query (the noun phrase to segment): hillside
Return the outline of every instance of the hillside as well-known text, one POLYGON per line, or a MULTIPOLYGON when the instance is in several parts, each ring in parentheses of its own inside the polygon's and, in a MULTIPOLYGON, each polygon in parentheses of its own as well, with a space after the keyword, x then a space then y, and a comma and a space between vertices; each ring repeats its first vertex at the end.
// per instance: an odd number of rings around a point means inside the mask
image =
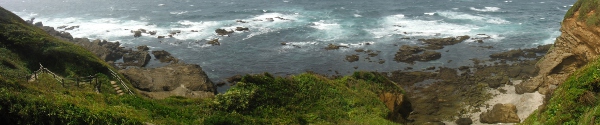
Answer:
POLYGON ((540 70, 539 75, 531 80, 524 86, 532 90, 539 89, 540 92, 547 95, 545 104, 542 106, 525 121, 524 124, 599 124, 600 120, 596 120, 600 115, 598 99, 600 90, 599 78, 600 60, 598 60, 599 49, 600 45, 597 41, 600 41, 600 28, 598 28, 600 16, 596 11, 600 10, 599 1, 595 0, 578 0, 566 14, 561 27, 562 34, 557 39, 552 50, 539 62, 537 66, 540 70))
MULTIPOLYGON (((49 35, 42 30, 27 23, 14 14, 0 7, 0 94, 0 121, 10 124, 243 124, 395 124, 403 122, 412 109, 402 89, 379 73, 357 72, 350 76, 338 78, 328 78, 315 74, 306 73, 287 77, 274 77, 267 73, 259 75, 246 75, 226 93, 217 95, 213 98, 199 99, 190 99, 182 97, 173 97, 157 100, 149 99, 135 92, 130 95, 118 95, 112 87, 109 81, 118 81, 117 77, 122 78, 120 74, 116 77, 110 74, 113 69, 97 57, 88 51, 71 43, 59 40, 49 35), (78 78, 92 75, 97 77, 88 82, 78 78), (51 73, 37 72, 42 64, 46 69, 41 70, 54 72, 56 76, 51 73), (100 83, 100 88, 96 90, 95 83, 100 83)), ((125 81, 126 86, 132 85, 125 81)))

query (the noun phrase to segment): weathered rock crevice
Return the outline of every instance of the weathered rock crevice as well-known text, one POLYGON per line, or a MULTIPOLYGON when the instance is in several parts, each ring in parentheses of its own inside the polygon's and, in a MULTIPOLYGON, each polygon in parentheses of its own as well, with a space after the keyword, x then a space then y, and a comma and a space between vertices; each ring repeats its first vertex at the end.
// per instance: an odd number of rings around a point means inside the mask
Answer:
POLYGON ((532 78, 524 82, 522 86, 530 86, 526 88, 517 88, 517 90, 524 90, 520 92, 534 92, 538 89, 541 94, 546 94, 551 91, 554 87, 562 83, 573 73, 578 69, 590 62, 597 59, 600 52, 600 42, 600 29, 596 26, 589 26, 577 19, 578 15, 576 11, 573 17, 564 19, 562 23, 561 30, 562 34, 557 38, 552 49, 544 56, 543 60, 537 63, 536 67, 539 69, 538 76, 532 78))

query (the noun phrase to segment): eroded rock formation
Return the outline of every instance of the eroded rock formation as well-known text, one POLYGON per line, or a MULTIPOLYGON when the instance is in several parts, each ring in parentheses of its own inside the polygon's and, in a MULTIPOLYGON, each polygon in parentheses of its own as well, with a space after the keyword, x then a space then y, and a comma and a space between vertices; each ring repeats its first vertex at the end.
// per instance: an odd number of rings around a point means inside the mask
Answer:
POLYGON ((135 88, 139 89, 142 93, 151 98, 155 98, 159 99, 171 96, 182 96, 192 98, 205 98, 215 96, 216 88, 205 73, 200 66, 193 64, 171 64, 166 66, 157 68, 130 68, 119 72, 123 74, 131 81, 135 88))
POLYGON ((561 28, 562 33, 556 40, 553 47, 536 66, 539 70, 539 74, 531 79, 516 87, 517 93, 528 93, 537 91, 538 89, 540 93, 545 94, 549 92, 559 84, 564 82, 575 70, 583 66, 589 62, 597 59, 600 52, 600 42, 600 28, 586 25, 585 22, 577 20, 578 12, 575 12, 575 16, 563 20, 561 28))

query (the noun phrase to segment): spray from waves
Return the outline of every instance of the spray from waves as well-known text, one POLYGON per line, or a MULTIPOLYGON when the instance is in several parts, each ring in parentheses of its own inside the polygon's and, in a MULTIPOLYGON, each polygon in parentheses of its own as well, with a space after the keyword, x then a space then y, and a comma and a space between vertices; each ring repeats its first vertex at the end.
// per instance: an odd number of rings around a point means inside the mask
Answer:
POLYGON ((397 14, 399 15, 395 15, 384 17, 383 21, 381 24, 381 28, 367 29, 365 30, 372 33, 375 38, 381 38, 386 36, 397 35, 395 34, 406 36, 437 36, 441 35, 446 36, 456 36, 468 34, 471 30, 479 28, 478 26, 466 24, 462 25, 449 23, 444 22, 440 20, 434 20, 430 21, 426 20, 410 19, 401 14, 397 14))
POLYGON ((474 11, 485 12, 496 12, 500 10, 502 8, 496 7, 485 7, 481 9, 476 8, 474 7, 470 7, 469 9, 474 11))
POLYGON ((473 15, 459 12, 447 11, 441 11, 436 13, 443 17, 450 19, 463 20, 470 20, 476 22, 480 22, 492 24, 510 24, 510 21, 505 20, 497 17, 493 17, 485 15, 473 15))

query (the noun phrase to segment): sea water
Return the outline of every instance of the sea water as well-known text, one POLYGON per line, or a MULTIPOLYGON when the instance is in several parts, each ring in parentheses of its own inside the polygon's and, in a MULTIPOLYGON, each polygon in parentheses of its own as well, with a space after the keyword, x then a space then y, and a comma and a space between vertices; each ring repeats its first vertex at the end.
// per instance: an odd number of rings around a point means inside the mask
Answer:
MULTIPOLYGON (((185 62, 200 65, 213 81, 219 81, 232 75, 268 72, 278 75, 288 75, 311 71, 324 74, 334 74, 345 75, 357 70, 376 71, 385 72, 405 69, 411 66, 415 70, 420 70, 430 66, 443 67, 453 67, 473 65, 472 59, 487 59, 489 54, 520 48, 529 48, 545 44, 551 44, 560 34, 559 27, 564 15, 576 0, 378 0, 372 1, 356 0, 130 0, 1 0, 0 5, 27 20, 35 16, 35 22, 41 21, 45 26, 80 26, 72 30, 66 30, 76 37, 86 37, 92 39, 105 39, 113 42, 118 41, 128 48, 146 44, 153 50, 166 50, 185 62), (417 39, 461 36, 468 35, 472 37, 490 37, 480 44, 470 40, 435 51, 442 52, 442 58, 434 61, 411 64, 393 61, 394 56, 400 45, 421 45, 417 39), (237 31, 227 36, 217 36, 215 29, 233 30, 237 27, 247 27, 250 31, 237 31), (142 37, 134 38, 130 30, 144 29, 159 32, 154 37, 144 33, 142 37), (358 54, 361 58, 356 62, 345 61, 346 55, 358 54), (329 50, 323 49, 330 44, 349 46, 338 50, 329 50), (173 31, 182 31, 172 38, 158 39, 158 35, 166 36, 173 31), (218 38, 221 46, 206 45, 205 41, 218 38), (370 56, 362 52, 356 52, 357 49, 369 50, 378 55, 370 56), (491 50, 483 46, 492 46, 491 50), (236 22, 238 19, 246 23, 236 22), (274 18, 270 22, 267 18, 274 18)), ((150 67, 159 64, 151 63, 150 67)))

